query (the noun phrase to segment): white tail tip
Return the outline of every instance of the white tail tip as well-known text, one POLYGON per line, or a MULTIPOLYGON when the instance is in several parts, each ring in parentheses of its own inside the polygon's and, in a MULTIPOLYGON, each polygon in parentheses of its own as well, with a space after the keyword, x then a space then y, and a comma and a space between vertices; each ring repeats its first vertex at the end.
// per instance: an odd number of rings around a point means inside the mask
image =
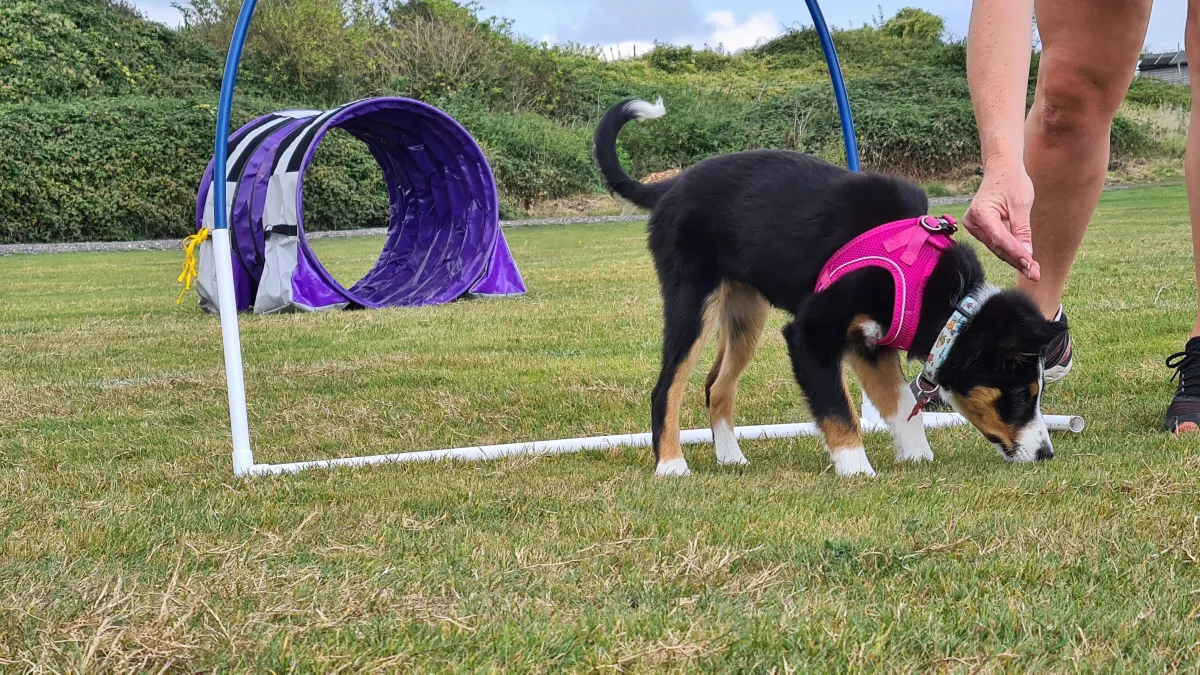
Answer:
POLYGON ((654 105, 640 99, 631 101, 627 104, 627 108, 634 116, 639 121, 661 118, 666 114, 666 109, 662 99, 660 96, 654 105))

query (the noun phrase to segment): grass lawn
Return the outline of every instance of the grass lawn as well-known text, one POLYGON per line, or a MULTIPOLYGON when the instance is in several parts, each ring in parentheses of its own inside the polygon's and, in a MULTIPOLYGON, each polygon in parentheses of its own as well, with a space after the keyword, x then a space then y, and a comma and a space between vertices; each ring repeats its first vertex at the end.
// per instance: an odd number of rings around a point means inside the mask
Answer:
MULTIPOLYGON (((689 479, 655 481, 647 449, 487 463, 388 466, 244 481, 232 477, 218 320, 174 301, 180 254, 143 252, 0 258, 0 660, 0 671, 38 664, 47 669, 195 669, 602 670, 1023 670, 1200 668, 1200 439, 1177 440, 1155 431, 1172 389, 1162 358, 1179 348, 1195 307, 1184 188, 1167 187, 1107 193, 1078 262, 1068 300, 1078 357, 1073 376, 1047 394, 1046 411, 1084 414, 1090 425, 1081 437, 1056 437, 1057 459, 1041 465, 1006 466, 976 432, 963 429, 931 433, 935 464, 894 468, 886 436, 867 439, 879 478, 847 481, 832 476, 817 438, 745 443, 748 469, 718 469, 709 446, 691 449, 689 479)), ((648 400, 660 349, 659 300, 640 224, 517 229, 506 233, 531 292, 523 298, 463 302, 435 308, 243 318, 253 444, 260 462, 273 462, 648 430, 648 400)), ((740 424, 791 422, 807 417, 788 368, 776 313, 756 361, 743 379, 737 419, 740 424)), ((323 261, 345 279, 370 264, 381 239, 319 241, 323 261)), ((706 426, 698 371, 685 406, 685 425, 706 426)), ((989 261, 993 277, 1007 284, 1012 275, 989 261)))

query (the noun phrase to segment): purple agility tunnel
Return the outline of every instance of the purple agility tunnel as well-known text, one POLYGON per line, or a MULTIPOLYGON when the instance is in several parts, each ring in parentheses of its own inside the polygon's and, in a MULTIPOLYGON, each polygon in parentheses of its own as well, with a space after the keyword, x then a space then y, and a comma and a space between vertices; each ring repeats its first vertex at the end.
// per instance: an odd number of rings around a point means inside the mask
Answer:
MULTIPOLYGON (((466 130, 444 112, 418 101, 401 98, 376 98, 357 101, 329 111, 283 111, 255 119, 230 136, 228 149, 227 204, 238 310, 265 313, 441 304, 467 296, 523 294, 526 289, 500 229, 497 187, 482 150, 466 130), (323 136, 333 128, 342 129, 367 145, 383 172, 390 199, 389 226, 381 255, 368 274, 347 289, 327 272, 309 246, 303 222, 303 177, 323 136)), ((200 244, 197 285, 202 309, 218 310, 215 263, 210 240, 200 244)), ((197 196, 197 231, 213 228, 213 166, 210 161, 197 196)))

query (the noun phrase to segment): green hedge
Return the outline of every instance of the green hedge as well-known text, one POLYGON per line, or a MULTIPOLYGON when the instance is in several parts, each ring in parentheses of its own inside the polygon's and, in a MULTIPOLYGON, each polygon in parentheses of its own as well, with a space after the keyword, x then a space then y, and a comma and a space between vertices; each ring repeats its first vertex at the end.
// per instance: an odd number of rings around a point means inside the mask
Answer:
POLYGON ((544 117, 530 113, 510 115, 483 112, 467 107, 451 104, 446 108, 478 141, 484 150, 497 181, 503 199, 526 209, 536 202, 598 191, 601 187, 591 154, 591 130, 587 128, 566 128, 544 117))
MULTIPOLYGON (((215 115, 213 106, 200 102, 135 99, 111 99, 81 103, 0 107, 0 148, 4 148, 5 161, 0 163, 0 242, 35 242, 150 239, 184 237, 193 230, 196 189, 211 155, 215 115)), ((345 134, 334 133, 323 142, 306 178, 306 225, 313 229, 339 229, 379 225, 387 219, 387 198, 377 166, 365 147, 345 134)), ((239 101, 234 128, 257 115, 289 106, 252 101, 239 101)))
MULTIPOLYGON (((82 102, 0 106, 0 143, 6 161, 0 162, 0 243, 183 238, 193 230, 196 189, 211 154, 216 107, 207 102, 124 98, 82 102)), ((566 129, 538 115, 497 115, 462 107, 459 119, 480 141, 497 177, 505 214, 536 201, 598 191, 601 187, 591 159, 590 128, 566 129)), ((381 172, 364 145, 337 129, 323 140, 305 178, 305 224, 311 231, 382 226, 388 219, 388 199, 381 172)), ((260 114, 296 106, 253 99, 239 99, 232 125, 234 129, 260 114)))
POLYGON ((0 103, 122 95, 136 93, 175 96, 208 92, 219 86, 222 56, 186 34, 142 19, 125 5, 107 0, 6 0, 0 3, 0 103))

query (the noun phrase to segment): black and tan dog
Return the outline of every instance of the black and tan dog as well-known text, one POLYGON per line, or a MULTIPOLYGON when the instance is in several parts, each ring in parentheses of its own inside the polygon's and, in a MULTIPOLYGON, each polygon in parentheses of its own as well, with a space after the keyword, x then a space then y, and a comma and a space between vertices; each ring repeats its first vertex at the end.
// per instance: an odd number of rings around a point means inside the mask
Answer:
MULTIPOLYGON (((651 401, 653 442, 658 475, 685 475, 689 471, 680 447, 679 418, 683 389, 712 330, 720 337, 717 358, 706 380, 706 395, 719 463, 746 464, 733 433, 733 410, 738 378, 752 358, 771 305, 794 316, 783 332, 797 380, 826 443, 833 464, 840 475, 873 474, 843 377, 843 363, 846 359, 888 423, 895 442, 897 462, 933 459, 915 399, 904 380, 899 351, 877 344, 893 319, 894 281, 888 271, 874 266, 850 273, 817 294, 814 290, 822 267, 843 245, 878 226, 927 214, 928 201, 923 189, 896 178, 848 171, 805 154, 783 151, 752 151, 714 157, 697 163, 675 178, 655 184, 637 183, 622 170, 616 150, 616 136, 627 122, 661 117, 663 105, 630 99, 610 109, 595 132, 595 156, 610 190, 651 211, 648 242, 660 281, 665 322, 662 367, 651 401)), ((978 311, 954 341, 937 371, 937 381, 949 401, 1011 461, 1024 462, 1053 456, 1048 434, 1040 414, 1041 354, 1062 326, 1044 319, 1025 295, 988 286, 979 261, 969 248, 950 244, 929 274, 908 358, 924 361, 965 297, 979 300, 978 311)))

